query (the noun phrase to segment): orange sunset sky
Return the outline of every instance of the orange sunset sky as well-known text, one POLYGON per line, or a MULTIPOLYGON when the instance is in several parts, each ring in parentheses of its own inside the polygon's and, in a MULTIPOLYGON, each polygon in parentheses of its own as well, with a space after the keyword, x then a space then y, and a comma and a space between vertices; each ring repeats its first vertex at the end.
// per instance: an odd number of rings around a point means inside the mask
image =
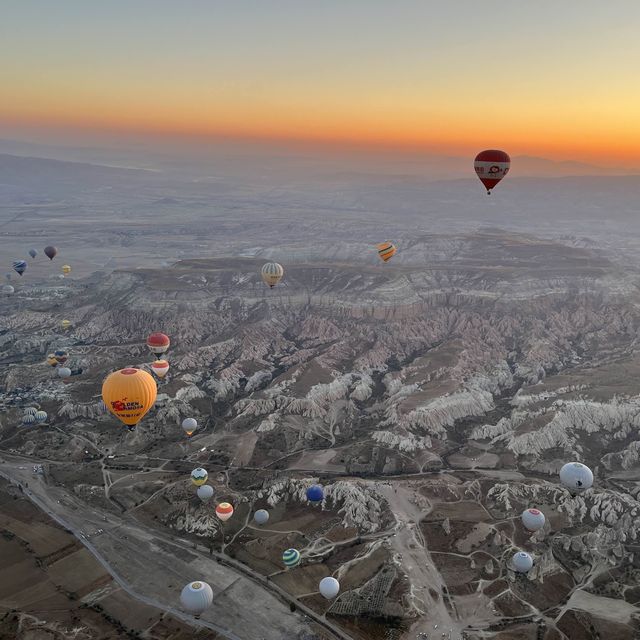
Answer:
POLYGON ((483 147, 501 147, 512 153, 640 168, 640 84, 638 80, 640 4, 634 0, 512 3, 353 0, 310 2, 304 0, 182 1, 153 0, 96 2, 23 0, 5 6, 0 27, 0 125, 2 137, 31 138, 62 132, 75 140, 96 132, 147 132, 156 136, 186 134, 206 140, 209 136, 294 140, 417 148, 451 154, 472 153, 483 147))

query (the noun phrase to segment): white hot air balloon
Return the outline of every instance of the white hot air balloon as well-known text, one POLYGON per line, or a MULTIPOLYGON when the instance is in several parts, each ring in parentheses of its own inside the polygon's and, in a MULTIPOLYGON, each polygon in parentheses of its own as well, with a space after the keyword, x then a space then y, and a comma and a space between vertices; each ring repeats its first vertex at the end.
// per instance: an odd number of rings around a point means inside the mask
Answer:
POLYGON ((36 420, 35 415, 29 414, 25 414, 22 418, 22 423, 25 425, 32 425, 36 423, 36 420))
POLYGON ((213 592, 211 588, 207 583, 200 581, 195 581, 186 585, 182 590, 180 598, 183 607, 197 618, 213 603, 213 592))
POLYGON ((46 421, 48 416, 46 412, 42 411, 37 411, 35 415, 35 419, 37 423, 42 423, 46 421))
POLYGON ((264 509, 260 509, 255 512, 254 517, 254 521, 259 525, 263 525, 267 523, 269 519, 269 512, 264 509))
POLYGON ((6 295, 10 295, 14 294, 15 290, 13 286, 9 284, 6 284, 2 286, 2 293, 6 295))
POLYGON ((543 513, 537 509, 531 508, 526 510, 522 513, 521 518, 523 525, 528 531, 535 532, 541 530, 545 524, 545 517, 543 513))
POLYGON ((215 492, 212 486, 204 484, 206 485, 199 486, 196 493, 202 502, 206 502, 212 498, 215 492))
POLYGON ((525 573, 529 571, 533 566, 534 562, 532 557, 527 553, 523 551, 518 551, 512 558, 512 565, 514 570, 519 573, 525 573))
POLYGON ((579 462, 572 462, 564 465, 560 471, 560 480, 563 485, 569 489, 575 491, 583 491, 589 488, 593 485, 593 474, 589 467, 579 462))
POLYGON ((319 590, 322 596, 328 599, 332 599, 336 597, 339 593, 340 587, 338 580, 332 577, 325 577, 320 581, 319 586, 319 590))
POLYGON ((197 421, 193 418, 185 418, 182 423, 182 428, 185 433, 189 436, 191 436, 193 432, 197 429, 198 425, 197 421))
POLYGON ((57 375, 61 378, 66 378, 70 377, 72 373, 70 368, 66 367, 60 367, 58 368, 57 369, 57 375))
POLYGON ((273 262, 271 263, 267 263, 262 267, 261 272, 261 276, 264 282, 271 288, 278 284, 283 277, 284 273, 283 267, 277 263, 273 262))

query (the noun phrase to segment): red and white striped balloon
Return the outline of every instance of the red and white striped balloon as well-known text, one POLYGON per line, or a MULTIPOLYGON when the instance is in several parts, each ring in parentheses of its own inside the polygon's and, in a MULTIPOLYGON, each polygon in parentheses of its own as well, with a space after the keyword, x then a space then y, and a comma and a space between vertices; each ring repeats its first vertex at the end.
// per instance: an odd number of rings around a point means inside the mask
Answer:
POLYGON ((506 152, 499 150, 486 150, 479 153, 474 160, 474 168, 477 175, 487 190, 487 194, 490 194, 492 189, 506 176, 510 168, 510 157, 506 152))
POLYGON ((216 508, 216 514, 219 519, 224 522, 231 518, 233 514, 234 510, 233 506, 227 502, 223 502, 218 504, 216 508))
POLYGON ((151 369, 159 378, 163 379, 169 370, 169 363, 165 360, 157 360, 151 364, 151 369))

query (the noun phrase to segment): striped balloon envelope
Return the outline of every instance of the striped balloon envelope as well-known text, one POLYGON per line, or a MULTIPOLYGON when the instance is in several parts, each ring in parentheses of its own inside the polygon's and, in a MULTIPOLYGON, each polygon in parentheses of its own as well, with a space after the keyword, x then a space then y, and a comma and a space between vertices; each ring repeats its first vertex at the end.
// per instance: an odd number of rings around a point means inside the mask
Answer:
POLYGON ((292 568, 299 564, 301 557, 300 552, 295 549, 291 548, 284 551, 282 557, 284 565, 288 568, 292 568))
POLYGON ((169 370, 170 366, 167 360, 161 359, 155 361, 151 364, 151 368, 154 373, 161 379, 165 377, 169 370))
POLYGON ((386 263, 394 256, 397 250, 395 246, 391 242, 386 242, 378 243, 377 248, 379 257, 386 263))
POLYGON ((168 349, 170 345, 170 338, 165 334, 161 332, 154 332, 149 335, 147 339, 147 345, 151 352, 155 355, 157 359, 160 359, 160 355, 164 354, 168 349))
POLYGON ((261 276, 264 282, 271 288, 278 284, 283 277, 284 273, 284 268, 279 264, 274 262, 272 263, 267 263, 262 267, 261 272, 261 276))
POLYGON ((486 150, 479 153, 474 160, 474 167, 476 174, 487 190, 487 194, 490 194, 492 189, 506 176, 510 168, 510 157, 506 152, 499 150, 486 150))
POLYGON ((233 514, 234 510, 233 506, 227 502, 223 502, 218 504, 216 508, 216 514, 219 519, 224 522, 231 518, 233 514))

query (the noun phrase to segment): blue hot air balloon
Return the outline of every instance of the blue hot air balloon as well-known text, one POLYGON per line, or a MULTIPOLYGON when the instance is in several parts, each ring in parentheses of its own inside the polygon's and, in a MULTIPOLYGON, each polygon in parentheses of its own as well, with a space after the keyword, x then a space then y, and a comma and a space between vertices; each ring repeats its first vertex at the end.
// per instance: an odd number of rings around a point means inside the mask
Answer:
POLYGON ((37 251, 33 248, 29 249, 29 252, 28 252, 31 257, 31 258, 35 258, 37 254, 37 251))
POLYGON ((322 487, 318 484, 314 484, 308 488, 306 492, 307 498, 311 503, 321 503, 324 497, 324 492, 322 487))
POLYGON ((22 260, 18 260, 13 262, 13 269, 20 275, 21 275, 25 272, 27 268, 27 264, 26 261, 22 260))

